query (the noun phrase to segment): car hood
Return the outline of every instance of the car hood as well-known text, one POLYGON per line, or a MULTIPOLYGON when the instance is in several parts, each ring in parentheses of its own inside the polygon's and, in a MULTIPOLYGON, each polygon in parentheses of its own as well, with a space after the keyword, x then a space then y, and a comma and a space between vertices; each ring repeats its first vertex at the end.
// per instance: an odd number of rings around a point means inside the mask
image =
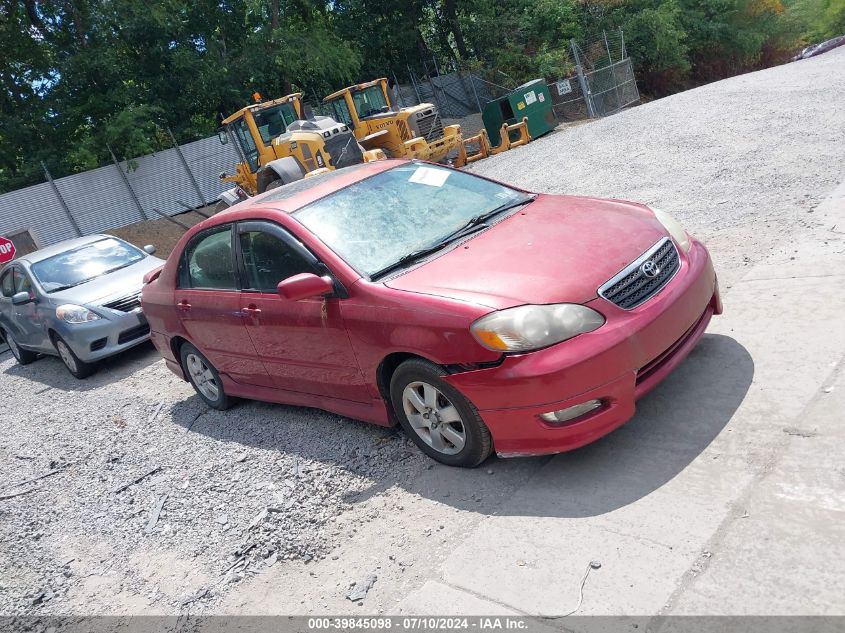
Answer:
POLYGON ((584 303, 597 297, 597 288, 638 257, 667 233, 651 211, 642 205, 622 201, 572 196, 539 195, 534 201, 487 230, 430 261, 386 282, 389 287, 400 290, 442 296, 499 309, 525 304, 584 303))
POLYGON ((164 260, 152 256, 148 256, 130 266, 92 280, 88 282, 59 292, 51 293, 47 295, 53 302, 95 305, 99 305, 118 298, 141 292, 144 274, 164 264, 164 260))

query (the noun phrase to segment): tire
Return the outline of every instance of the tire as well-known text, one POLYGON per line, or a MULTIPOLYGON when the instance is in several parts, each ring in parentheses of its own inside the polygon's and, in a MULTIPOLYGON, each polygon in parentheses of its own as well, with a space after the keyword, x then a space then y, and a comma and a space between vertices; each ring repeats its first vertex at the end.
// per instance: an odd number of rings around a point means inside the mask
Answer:
POLYGON ((71 374, 78 379, 84 379, 91 375, 96 369, 96 365, 92 363, 88 363, 80 360, 73 351, 60 336, 54 334, 53 342, 60 359, 71 374))
POLYGON ((390 393, 393 410, 403 429, 425 454, 439 462, 450 466, 475 467, 481 464, 493 451, 491 435, 476 409, 468 399, 441 378, 444 373, 442 368, 430 362, 420 359, 411 359, 404 362, 395 370, 390 383, 390 393))
POLYGON ((277 179, 272 181, 265 187, 265 192, 280 187, 284 184, 281 179, 277 179))
POLYGON ((18 364, 23 365, 28 365, 37 359, 38 354, 34 352, 20 348, 10 333, 5 330, 0 330, 0 333, 5 341, 8 345, 12 353, 18 364))
POLYGON ((189 343, 184 343, 180 349, 180 357, 183 370, 200 398, 210 407, 219 410, 225 410, 231 407, 233 402, 224 392, 222 381, 216 369, 198 349, 189 343))

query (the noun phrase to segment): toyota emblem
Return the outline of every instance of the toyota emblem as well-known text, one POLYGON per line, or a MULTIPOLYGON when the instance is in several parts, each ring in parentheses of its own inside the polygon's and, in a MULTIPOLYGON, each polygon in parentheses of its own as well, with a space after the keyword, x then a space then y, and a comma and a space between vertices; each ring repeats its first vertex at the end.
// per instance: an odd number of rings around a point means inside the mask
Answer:
POLYGON ((650 278, 654 278, 660 273, 660 269, 657 264, 652 261, 646 261, 640 268, 640 270, 645 277, 650 278))

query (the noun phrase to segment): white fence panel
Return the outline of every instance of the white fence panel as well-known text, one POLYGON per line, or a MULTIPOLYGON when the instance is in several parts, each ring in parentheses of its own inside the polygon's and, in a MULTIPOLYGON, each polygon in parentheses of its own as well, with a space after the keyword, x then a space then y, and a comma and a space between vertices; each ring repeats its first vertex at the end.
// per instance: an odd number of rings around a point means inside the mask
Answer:
MULTIPOLYGON (((102 232, 144 220, 160 217, 156 211, 173 216, 186 210, 185 206, 198 207, 204 204, 197 190, 198 186, 207 204, 217 200, 222 192, 232 186, 221 183, 218 177, 221 171, 232 173, 239 156, 231 144, 222 145, 216 135, 186 144, 180 147, 194 180, 190 176, 175 148, 134 159, 133 169, 127 169, 127 162, 121 162, 118 169, 114 164, 54 180, 55 185, 83 234, 102 232)), ((49 182, 40 184, 0 195, 0 236, 28 230, 39 247, 43 247, 78 235, 49 182)))

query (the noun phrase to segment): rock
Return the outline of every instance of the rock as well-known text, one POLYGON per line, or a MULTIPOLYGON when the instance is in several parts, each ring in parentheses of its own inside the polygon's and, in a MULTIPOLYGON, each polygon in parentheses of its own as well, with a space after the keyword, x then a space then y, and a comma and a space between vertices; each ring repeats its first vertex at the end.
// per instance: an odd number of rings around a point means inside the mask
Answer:
POLYGON ((222 525, 226 525, 229 521, 228 516, 224 514, 225 515, 219 515, 215 520, 218 524, 222 525))
POLYGON ((368 592, 376 582, 377 578, 376 574, 369 574, 365 580, 355 583, 354 585, 346 595, 346 598, 354 602, 362 601, 366 596, 368 592))

